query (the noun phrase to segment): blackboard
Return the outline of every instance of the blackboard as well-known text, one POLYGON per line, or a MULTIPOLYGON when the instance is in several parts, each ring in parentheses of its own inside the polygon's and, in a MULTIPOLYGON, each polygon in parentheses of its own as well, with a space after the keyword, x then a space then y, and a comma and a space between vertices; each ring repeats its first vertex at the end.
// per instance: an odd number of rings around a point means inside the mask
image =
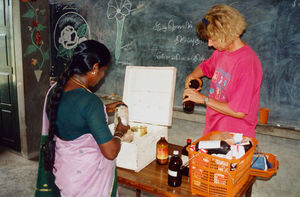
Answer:
MULTIPOLYGON (((300 126, 300 31, 300 0, 236 0, 148 0, 144 1, 134 0, 50 0, 50 28, 52 47, 51 54, 54 71, 56 75, 63 70, 63 63, 67 58, 61 57, 71 55, 72 49, 64 50, 57 52, 59 46, 53 47, 61 32, 57 32, 58 25, 62 31, 64 25, 75 26, 70 31, 76 30, 78 40, 91 38, 103 42, 109 48, 113 56, 113 63, 110 68, 103 84, 97 92, 102 95, 108 95, 112 93, 122 95, 125 70, 126 65, 151 66, 177 66, 177 77, 174 108, 181 109, 182 95, 184 88, 184 79, 202 60, 209 58, 214 50, 208 48, 206 43, 198 39, 195 32, 196 23, 203 17, 210 7, 216 4, 226 4, 235 7, 245 16, 247 23, 247 29, 241 38, 255 50, 261 60, 264 74, 261 91, 260 106, 270 108, 269 123, 295 127, 300 126)), ((204 79, 204 86, 202 93, 208 94, 209 79, 204 79)), ((197 111, 205 111, 205 107, 197 106, 197 111)))

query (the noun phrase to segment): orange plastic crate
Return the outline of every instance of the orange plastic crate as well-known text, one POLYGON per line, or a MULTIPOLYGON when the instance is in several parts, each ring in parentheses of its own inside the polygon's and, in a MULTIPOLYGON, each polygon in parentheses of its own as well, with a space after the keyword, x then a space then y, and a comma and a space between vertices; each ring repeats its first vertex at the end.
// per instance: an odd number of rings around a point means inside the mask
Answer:
MULTIPOLYGON (((229 197, 234 196, 242 187, 246 182, 249 176, 250 172, 250 168, 252 160, 253 155, 258 142, 255 138, 251 138, 253 146, 249 149, 243 157, 239 159, 231 159, 231 160, 211 155, 190 150, 188 147, 189 159, 191 159, 189 164, 190 168, 190 186, 192 194, 199 194, 204 196, 208 196, 229 197)), ((194 142, 189 146, 194 145, 199 141, 204 140, 210 140, 210 136, 221 132, 219 131, 213 131, 194 142)))
POLYGON ((277 173, 277 171, 279 167, 279 162, 276 157, 276 156, 273 155, 269 153, 262 153, 265 154, 268 160, 272 165, 272 168, 270 168, 266 171, 263 170, 253 169, 251 167, 250 171, 250 175, 264 178, 268 178, 267 179, 271 177, 276 173, 277 173))

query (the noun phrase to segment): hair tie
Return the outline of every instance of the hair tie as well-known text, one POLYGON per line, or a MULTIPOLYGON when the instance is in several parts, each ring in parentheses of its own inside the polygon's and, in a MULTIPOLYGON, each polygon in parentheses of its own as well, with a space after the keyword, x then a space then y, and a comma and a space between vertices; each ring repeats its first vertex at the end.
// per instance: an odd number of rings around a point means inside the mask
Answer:
POLYGON ((206 25, 210 24, 209 23, 209 21, 207 19, 203 18, 202 17, 202 22, 206 25))

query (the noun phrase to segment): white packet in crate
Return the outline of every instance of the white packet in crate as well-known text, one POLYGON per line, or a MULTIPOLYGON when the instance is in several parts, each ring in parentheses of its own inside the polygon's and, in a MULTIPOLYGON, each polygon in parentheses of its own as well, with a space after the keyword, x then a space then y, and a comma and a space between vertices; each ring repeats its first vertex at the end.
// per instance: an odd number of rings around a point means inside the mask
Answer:
POLYGON ((230 152, 233 158, 234 156, 237 160, 238 159, 245 155, 245 149, 243 145, 235 144, 236 145, 231 145, 231 150, 230 152))

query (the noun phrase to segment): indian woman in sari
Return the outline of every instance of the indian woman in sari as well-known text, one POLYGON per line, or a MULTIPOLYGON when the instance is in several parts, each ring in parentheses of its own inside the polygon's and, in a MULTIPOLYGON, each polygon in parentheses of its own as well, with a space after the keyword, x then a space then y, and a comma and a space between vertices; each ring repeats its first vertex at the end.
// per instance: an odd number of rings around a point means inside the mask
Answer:
POLYGON ((43 153, 40 159, 40 165, 42 158, 44 163, 44 170, 49 173, 47 178, 55 181, 48 196, 65 196, 72 197, 79 196, 92 197, 117 196, 116 164, 115 159, 120 151, 121 143, 121 138, 127 131, 130 127, 122 125, 120 120, 116 128, 113 136, 108 127, 106 110, 104 105, 98 97, 90 91, 90 88, 95 87, 104 76, 111 59, 110 53, 106 46, 94 40, 88 40, 79 44, 74 51, 72 58, 70 62, 55 85, 49 91, 47 95, 44 108, 43 127, 42 141, 46 141, 43 147, 43 153))

